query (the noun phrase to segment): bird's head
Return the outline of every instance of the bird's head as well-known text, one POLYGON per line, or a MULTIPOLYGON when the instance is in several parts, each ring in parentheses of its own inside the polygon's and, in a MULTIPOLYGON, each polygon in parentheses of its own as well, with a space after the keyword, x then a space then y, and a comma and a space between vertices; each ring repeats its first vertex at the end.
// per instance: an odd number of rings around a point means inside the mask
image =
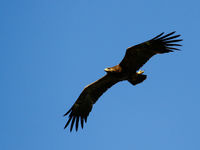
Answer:
POLYGON ((108 72, 112 72, 112 70, 109 66, 108 68, 105 68, 104 71, 108 73, 108 72))
POLYGON ((117 66, 105 68, 104 71, 106 71, 108 73, 119 73, 123 70, 122 69, 119 65, 115 65, 117 66))

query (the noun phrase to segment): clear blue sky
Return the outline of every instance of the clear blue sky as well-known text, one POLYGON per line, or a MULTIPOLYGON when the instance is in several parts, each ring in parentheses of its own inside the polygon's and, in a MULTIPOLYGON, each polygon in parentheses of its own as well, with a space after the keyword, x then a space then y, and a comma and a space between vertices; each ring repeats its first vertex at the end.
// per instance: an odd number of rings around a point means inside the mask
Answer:
POLYGON ((200 150, 200 78, 199 60, 200 52, 199 48, 200 38, 200 2, 196 0, 170 0, 166 1, 156 0, 142 0, 138 1, 128 0, 52 0, 0 0, 0 7, 0 111, 0 150, 7 150, 93 150, 104 150, 108 149, 119 150, 125 149, 130 150, 200 150), (119 83, 106 92, 95 104, 83 131, 69 133, 69 128, 63 129, 67 119, 62 116, 77 99, 84 86, 100 78, 105 74, 104 68, 113 66, 120 62, 124 55, 127 47, 143 42, 162 32, 170 32, 175 30, 184 38, 182 51, 168 54, 155 56, 142 68, 149 77, 146 81, 135 87, 127 82, 119 83))

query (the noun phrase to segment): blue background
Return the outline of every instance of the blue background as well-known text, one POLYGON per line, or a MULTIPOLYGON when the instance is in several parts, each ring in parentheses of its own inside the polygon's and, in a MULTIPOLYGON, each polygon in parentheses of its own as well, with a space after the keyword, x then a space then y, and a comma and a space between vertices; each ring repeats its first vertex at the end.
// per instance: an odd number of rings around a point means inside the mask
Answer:
POLYGON ((200 145, 200 78, 199 60, 200 26, 200 2, 196 0, 170 0, 166 1, 156 0, 99 0, 21 0, 17 1, 11 0, 0 0, 0 7, 0 111, 0 149, 5 150, 64 150, 68 149, 79 150, 98 150, 109 149, 120 150, 124 149, 137 150, 200 150, 200 145), (149 77, 146 81, 135 87, 127 82, 118 83, 106 92, 96 103, 83 130, 69 132, 69 128, 63 129, 67 119, 62 116, 72 105, 86 85, 105 75, 104 68, 113 66, 119 63, 124 56, 127 47, 146 41, 164 31, 168 33, 175 30, 184 38, 183 44, 182 51, 168 54, 155 56, 142 68, 149 77))

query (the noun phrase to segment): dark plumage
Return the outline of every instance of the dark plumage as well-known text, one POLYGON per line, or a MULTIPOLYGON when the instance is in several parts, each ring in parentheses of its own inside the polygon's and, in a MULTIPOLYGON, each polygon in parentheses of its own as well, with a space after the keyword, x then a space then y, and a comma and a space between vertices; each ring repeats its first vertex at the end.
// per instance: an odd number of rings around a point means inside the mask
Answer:
POLYGON ((69 118, 64 128, 66 128, 70 123, 71 122, 70 130, 71 132, 75 123, 76 130, 77 132, 79 124, 79 120, 80 120, 81 126, 83 129, 84 121, 87 122, 87 118, 93 106, 101 95, 109 88, 115 84, 121 81, 128 80, 131 84, 136 85, 142 82, 146 79, 147 76, 143 74, 143 70, 138 72, 136 71, 143 66, 150 58, 156 54, 161 54, 165 53, 172 52, 175 50, 180 50, 172 46, 180 46, 182 45, 175 43, 183 40, 181 39, 176 39, 181 35, 172 35, 176 32, 172 32, 163 36, 164 32, 150 40, 145 42, 128 48, 126 51, 125 57, 123 59, 119 64, 113 67, 107 68, 104 70, 108 73, 105 76, 98 80, 86 86, 74 104, 64 116, 68 115, 69 113, 69 118))

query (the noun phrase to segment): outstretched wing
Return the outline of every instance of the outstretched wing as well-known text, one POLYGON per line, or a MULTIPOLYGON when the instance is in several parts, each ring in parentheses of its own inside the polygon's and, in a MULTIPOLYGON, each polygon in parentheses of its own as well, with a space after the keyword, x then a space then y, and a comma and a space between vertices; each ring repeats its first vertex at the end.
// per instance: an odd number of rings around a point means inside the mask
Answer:
POLYGON ((71 123, 70 131, 72 131, 74 123, 75 123, 76 129, 77 132, 79 124, 79 119, 81 123, 81 126, 83 129, 84 121, 87 122, 87 118, 89 114, 92 109, 92 107, 101 95, 109 88, 116 83, 120 81, 119 78, 116 77, 110 74, 108 74, 106 75, 100 79, 86 86, 80 95, 77 100, 69 110, 64 116, 68 115, 69 113, 69 117, 67 122, 64 128, 65 128, 71 123))
POLYGON ((147 62, 152 56, 156 54, 160 54, 165 53, 172 52, 175 50, 180 50, 171 46, 180 46, 182 45, 175 43, 183 40, 181 39, 176 39, 181 35, 172 35, 176 32, 172 32, 163 36, 164 32, 162 33, 150 40, 145 42, 128 48, 126 52, 125 56, 119 65, 121 66, 123 70, 130 72, 135 72, 147 62))

